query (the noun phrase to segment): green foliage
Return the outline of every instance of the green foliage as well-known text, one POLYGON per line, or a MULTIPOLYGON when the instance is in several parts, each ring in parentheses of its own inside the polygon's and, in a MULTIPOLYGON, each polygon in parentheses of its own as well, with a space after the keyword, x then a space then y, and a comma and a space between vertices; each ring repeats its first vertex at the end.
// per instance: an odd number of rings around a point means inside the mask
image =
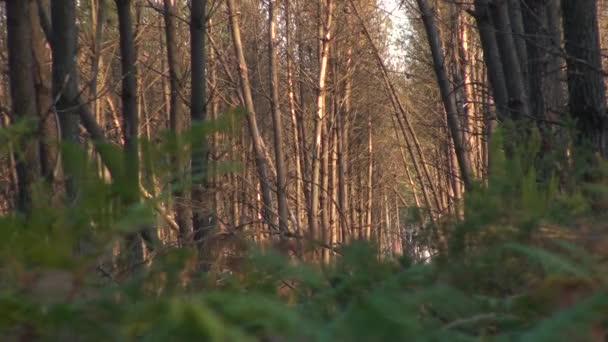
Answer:
MULTIPOLYGON (((407 259, 389 260, 378 257, 377 247, 360 241, 340 249, 341 256, 326 265, 293 262, 277 254, 252 247, 244 260, 242 269, 225 272, 192 271, 190 277, 184 276, 198 252, 187 248, 161 248, 150 265, 141 266, 139 271, 107 268, 110 247, 144 225, 153 223, 155 205, 169 196, 167 191, 127 207, 121 202, 123 181, 119 178, 111 182, 98 176, 93 160, 75 146, 63 147, 69 173, 77 175, 78 193, 74 202, 62 206, 52 202, 48 187, 40 183, 36 188, 34 209, 30 215, 11 214, 0 218, 0 334, 9 340, 24 339, 86 341, 196 341, 365 341, 388 340, 445 341, 544 341, 579 340, 571 334, 585 332, 605 314, 608 301, 604 279, 596 275, 599 264, 591 254, 569 243, 538 243, 543 225, 572 222, 595 215, 590 208, 596 197, 604 196, 601 184, 589 184, 574 191, 561 189, 558 173, 539 181, 537 154, 540 146, 533 135, 528 145, 505 157, 501 132, 496 133, 492 142, 491 176, 487 184, 466 195, 463 218, 447 226, 449 245, 444 257, 420 263, 407 259), (591 292, 569 307, 559 305, 565 294, 560 278, 568 284, 593 284, 591 292)), ((144 176, 172 177, 170 157, 174 153, 186 153, 195 140, 216 130, 234 132, 239 113, 227 114, 212 124, 196 127, 181 141, 167 133, 158 143, 142 142, 144 176)), ((120 170, 121 152, 113 146, 102 146, 120 170)), ((12 132, 2 132, 0 136, 11 136, 12 132)))

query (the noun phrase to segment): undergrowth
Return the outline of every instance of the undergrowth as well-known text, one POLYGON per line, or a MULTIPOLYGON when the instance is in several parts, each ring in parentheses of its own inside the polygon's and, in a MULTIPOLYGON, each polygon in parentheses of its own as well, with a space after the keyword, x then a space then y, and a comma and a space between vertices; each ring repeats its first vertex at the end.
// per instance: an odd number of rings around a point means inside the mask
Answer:
MULTIPOLYGON (((121 208, 118 186, 97 176, 91 159, 73 149, 64 149, 76 172, 79 191, 76 202, 58 206, 44 183, 38 185, 31 215, 10 214, 0 218, 0 334, 9 340, 130 341, 373 341, 385 340, 446 341, 586 341, 603 332, 608 300, 601 249, 588 248, 584 235, 595 234, 594 243, 605 237, 604 211, 598 210, 608 191, 600 176, 590 182, 576 175, 580 166, 576 160, 556 161, 547 157, 542 163, 558 163, 557 171, 539 177, 538 144, 533 141, 509 158, 504 157, 499 133, 493 141, 490 177, 487 184, 480 184, 464 198, 464 218, 452 220, 439 229, 448 241, 430 261, 419 262, 406 256, 396 259, 380 258, 373 243, 358 241, 340 248, 340 256, 327 265, 294 262, 271 250, 261 250, 252 245, 238 270, 203 272, 189 266, 200 251, 190 248, 162 247, 157 249, 151 262, 119 277, 105 266, 112 246, 143 224, 152 224, 157 198, 148 199, 131 207, 121 208)), ((164 153, 176 151, 169 137, 166 145, 143 144, 156 164, 156 172, 168 167, 164 153)), ((605 173, 605 165, 596 165, 593 174, 605 173)), ((9 138, 13 132, 2 132, 9 138)))

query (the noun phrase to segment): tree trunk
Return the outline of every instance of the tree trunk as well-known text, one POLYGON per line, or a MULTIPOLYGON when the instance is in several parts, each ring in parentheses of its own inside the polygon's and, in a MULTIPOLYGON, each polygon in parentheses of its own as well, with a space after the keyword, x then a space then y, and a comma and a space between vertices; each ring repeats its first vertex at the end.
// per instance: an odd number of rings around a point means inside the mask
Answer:
POLYGON ((181 96, 183 92, 182 79, 183 77, 180 65, 181 55, 177 39, 177 29, 175 23, 175 19, 178 14, 176 0, 164 0, 164 13, 166 41, 167 57, 170 81, 170 128, 173 133, 176 140, 177 150, 173 154, 174 179, 177 183, 173 192, 174 200, 176 221, 179 227, 179 239, 182 243, 192 236, 192 214, 190 204, 190 192, 182 190, 187 186, 189 163, 183 152, 184 148, 184 142, 180 136, 187 131, 189 124, 188 119, 181 96))
POLYGON ((51 74, 50 60, 51 61, 50 51, 46 48, 46 39, 42 30, 38 8, 40 4, 36 1, 31 2, 30 21, 32 36, 32 48, 34 59, 34 68, 33 68, 36 93, 37 110, 39 115, 39 122, 41 130, 40 158, 41 164, 41 172, 49 184, 54 187, 56 180, 56 174, 59 170, 57 163, 59 159, 59 138, 58 124, 55 113, 53 109, 53 97, 51 80, 49 77, 51 74))
POLYGON ((448 78, 443 58, 443 53, 437 30, 434 21, 434 12, 425 0, 417 0, 421 12, 432 54, 434 67, 441 95, 445 110, 449 130, 452 138, 462 180, 467 190, 471 190, 472 184, 469 156, 464 149, 461 138, 461 133, 459 125, 458 113, 448 78))
POLYGON ((567 55, 568 77, 569 107, 571 115, 577 120, 578 136, 578 143, 588 143, 605 158, 608 157, 608 119, 606 111, 605 94, 605 87, 602 74, 596 1, 592 0, 562 0, 563 26, 565 45, 567 55))
MULTIPOLYGON (((201 125, 207 120, 207 111, 206 66, 207 62, 205 32, 207 22, 206 15, 207 0, 192 0, 191 5, 190 21, 191 71, 191 104, 190 113, 192 126, 201 125)), ((211 207, 211 201, 207 192, 208 184, 208 141, 206 137, 199 137, 192 142, 192 165, 191 172, 192 178, 193 230, 197 241, 203 240, 211 227, 212 216, 211 207)))
POLYGON ((539 121, 538 123, 542 129, 543 121, 546 117, 545 102, 543 92, 543 85, 546 72, 546 67, 547 51, 550 46, 545 31, 547 14, 546 13, 545 0, 528 0, 526 3, 526 9, 523 13, 525 20, 525 28, 528 39, 527 44, 527 54, 530 58, 528 67, 529 73, 528 89, 532 113, 539 121))
POLYGON ((291 19, 290 0, 285 0, 285 38, 287 53, 286 52, 287 74, 287 81, 289 104, 293 139, 293 143, 295 175, 295 209, 294 207, 297 229, 301 229, 302 224, 301 219, 303 191, 303 176, 301 158, 302 152, 300 148, 301 143, 300 139, 297 108, 298 106, 296 100, 294 85, 293 58, 293 47, 291 41, 291 19))
POLYGON ((246 117, 254 151, 255 157, 255 162, 261 189, 263 205, 262 211, 264 220, 268 225, 272 225, 273 212, 271 191, 268 170, 269 161, 266 155, 266 149, 259 130, 257 123, 256 113, 253 100, 247 65, 244 53, 241 39, 239 19, 239 13, 237 9, 235 0, 227 0, 228 10, 235 54, 238 64, 239 76, 247 113, 246 117))
POLYGON ((488 0, 475 0, 475 16, 476 20, 483 52, 484 61, 487 67, 487 72, 499 120, 505 120, 510 117, 509 110, 509 96, 507 90, 504 72, 502 63, 494 30, 493 20, 490 11, 488 0))
POLYGON ((268 47, 270 59, 269 70, 269 78, 271 90, 271 106, 274 136, 274 144, 276 167, 277 195, 279 218, 279 230, 282 232, 288 232, 288 207, 286 193, 286 173, 284 157, 283 138, 282 133, 283 129, 280 109, 279 94, 278 66, 276 48, 278 44, 276 14, 277 0, 269 0, 269 28, 268 47))
POLYGON ((328 67, 329 53, 330 43, 332 35, 333 9, 333 0, 320 0, 320 15, 319 19, 320 25, 320 31, 319 72, 317 88, 317 101, 315 122, 314 141, 312 160, 311 194, 310 199, 309 218, 310 234, 312 239, 317 239, 321 236, 319 229, 319 216, 320 204, 319 202, 322 190, 320 182, 321 178, 321 157, 323 125, 325 124, 326 108, 326 82, 328 67))
MULTIPOLYGON (((138 140, 139 123, 138 116, 136 55, 132 22, 131 8, 132 0, 116 0, 118 15, 120 52, 121 58, 122 90, 121 94, 122 110, 124 149, 124 171, 120 180, 124 189, 123 202, 126 207, 131 206, 139 202, 140 198, 139 193, 140 178, 139 165, 138 140)), ((145 252, 141 249, 140 239, 134 234, 130 234, 127 238, 127 253, 129 257, 129 265, 140 262, 145 252)), ((143 227, 138 227, 141 236, 151 249, 152 234, 143 227)))
POLYGON ((9 81, 13 115, 15 120, 24 120, 29 122, 33 131, 20 137, 15 158, 16 162, 16 170, 18 185, 17 209, 24 213, 29 212, 32 208, 31 187, 40 175, 39 156, 39 148, 37 138, 33 135, 36 131, 37 121, 36 92, 32 70, 34 65, 32 51, 31 52, 32 36, 31 27, 29 21, 30 17, 29 12, 32 6, 31 0, 22 0, 18 1, 7 1, 6 6, 7 33, 9 73, 9 81))
POLYGON ((547 100, 546 105, 550 119, 558 120, 556 113, 562 113, 564 109, 567 97, 562 85, 563 80, 566 79, 563 67, 564 62, 562 54, 562 29, 560 7, 560 0, 547 0, 547 23, 549 39, 550 44, 548 54, 548 59, 546 68, 548 72, 547 81, 544 85, 547 100))
POLYGON ((476 94, 474 73, 476 60, 476 47, 470 33, 471 28, 469 21, 469 17, 463 15, 459 9, 458 15, 459 19, 458 24, 458 31, 457 38, 459 43, 458 50, 458 59, 460 62, 460 72, 462 85, 463 101, 463 110, 465 117, 463 121, 464 140, 463 144, 466 149, 469 156, 471 172, 471 176, 480 178, 481 172, 479 153, 481 142, 481 136, 479 131, 478 118, 478 103, 476 100, 476 94))
MULTIPOLYGON (((97 151, 111 175, 118 176, 118 166, 113 161, 112 152, 103 146, 109 143, 105 135, 103 130, 96 121, 94 116, 91 112, 78 93, 78 81, 77 77, 65 77, 60 79, 64 82, 61 95, 69 106, 67 109, 74 109, 79 116, 83 125, 98 147, 97 151), (68 83, 74 82, 73 87, 68 83)), ((53 56, 59 56, 60 65, 53 65, 53 87, 55 87, 56 78, 55 71, 61 75, 66 73, 65 67, 66 59, 60 56, 65 56, 64 50, 71 48, 60 39, 55 43, 55 35, 52 31, 51 26, 51 21, 46 12, 45 7, 38 5, 41 26, 53 52, 53 56)), ((65 14, 64 6, 71 6, 69 1, 59 1, 52 3, 51 12, 56 5, 56 15, 60 18, 64 18, 65 14)), ((72 130, 77 133, 77 119, 74 119, 73 125, 66 123, 68 127, 68 134, 72 130)), ((62 117, 59 116, 60 125, 62 132, 62 139, 67 132, 63 129, 62 117)), ((65 25, 72 26, 71 21, 60 20, 59 23, 65 25)), ((66 28, 54 31, 55 33, 62 34, 66 34, 66 28)), ((57 101, 61 100, 54 95, 54 99, 57 101)), ((70 117, 66 115, 65 119, 69 121, 70 117)), ((54 104, 56 109, 58 104, 54 104)))
POLYGON ((131 6, 132 0, 116 0, 119 22, 121 62, 122 78, 122 90, 121 95, 123 114, 123 136, 125 147, 125 182, 128 183, 127 199, 127 203, 131 204, 138 201, 139 165, 137 136, 138 138, 138 117, 137 94, 136 61, 131 11, 131 6))
MULTIPOLYGON (((100 79, 103 87, 106 77, 106 71, 103 64, 103 58, 102 44, 104 24, 106 19, 106 5, 105 0, 90 0, 91 12, 90 10, 91 34, 91 45, 92 53, 91 58, 90 85, 89 98, 90 104, 89 108, 98 123, 102 127, 106 126, 106 121, 103 109, 103 95, 98 93, 100 79)), ((105 179, 109 178, 107 170, 100 155, 94 156, 99 175, 105 179)))
POLYGON ((367 147, 368 156, 366 194, 367 199, 366 206, 366 213, 365 236, 366 239, 371 240, 372 236, 372 220, 373 198, 373 172, 374 168, 373 147, 373 140, 372 121, 371 114, 368 118, 367 128, 368 132, 367 147))
MULTIPOLYGON (((311 164, 308 159, 309 149, 307 145, 307 132, 305 128, 305 122, 307 118, 305 107, 307 102, 306 91, 306 87, 305 56, 305 47, 304 28, 300 25, 296 25, 296 40, 298 60, 297 66, 298 88, 298 92, 299 96, 298 101, 299 106, 296 111, 298 119, 297 123, 300 142, 300 163, 302 170, 302 183, 303 187, 304 203, 306 210, 307 223, 309 227, 307 234, 310 234, 311 214, 312 212, 310 206, 312 202, 311 195, 312 190, 311 171, 311 164)), ((297 0, 296 4, 301 6, 301 2, 297 0)), ((301 7, 296 7, 297 10, 301 7)))
POLYGON ((349 185, 347 179, 349 159, 349 140, 350 118, 352 107, 352 75, 353 71, 352 54, 352 46, 347 47, 347 56, 345 72, 344 95, 344 101, 343 110, 339 111, 339 116, 336 121, 338 126, 338 144, 337 148, 338 156, 338 175, 340 222, 342 237, 342 242, 345 243, 349 241, 349 230, 352 223, 349 219, 350 215, 349 196, 349 185))
POLYGON ((509 17, 508 3, 505 1, 499 1, 490 6, 496 33, 496 39, 498 43, 498 48, 501 58, 509 100, 508 104, 511 112, 511 119, 515 121, 525 118, 530 118, 530 113, 528 101, 526 94, 526 89, 519 57, 517 47, 514 40, 514 35, 509 17))
MULTIPOLYGON (((329 155, 331 134, 328 130, 328 122, 332 120, 329 118, 323 126, 322 135, 322 141, 320 163, 321 167, 320 172, 320 184, 319 203, 321 220, 320 231, 320 241, 327 244, 330 238, 331 230, 329 220, 330 193, 329 190, 329 155)), ((323 248, 322 252, 324 261, 329 262, 329 250, 323 248)), ((331 110, 326 112, 326 116, 331 116, 331 110)))
MULTIPOLYGON (((51 18, 53 24, 52 35, 52 58, 53 98, 56 99, 55 107, 59 120, 61 133, 61 137, 64 143, 75 144, 77 143, 78 116, 77 107, 74 106, 73 96, 78 93, 77 83, 78 77, 75 64, 77 40, 76 27, 76 9, 74 0, 66 1, 60 1, 54 0, 51 4, 51 18)), ((67 196, 68 200, 72 200, 75 195, 75 190, 72 176, 68 167, 63 168, 67 196)))
POLYGON ((522 0, 508 0, 508 3, 504 5, 508 7, 508 14, 512 29, 513 40, 516 48, 517 54, 525 90, 529 83, 529 70, 528 65, 529 61, 533 60, 531 56, 528 59, 528 51, 526 41, 531 37, 526 33, 525 24, 528 24, 531 18, 525 18, 528 20, 524 20, 524 12, 530 8, 530 2, 540 1, 538 0, 528 0, 522 3, 522 0))
POLYGON ((332 147, 330 153, 330 171, 329 191, 331 198, 329 202, 330 218, 329 224, 331 228, 331 238, 329 242, 329 246, 336 246, 341 241, 340 236, 339 221, 340 223, 340 214, 338 206, 339 201, 338 186, 338 128, 337 122, 340 120, 338 116, 338 107, 337 103, 340 98, 336 95, 334 99, 336 105, 334 108, 334 121, 331 138, 331 145, 332 147))

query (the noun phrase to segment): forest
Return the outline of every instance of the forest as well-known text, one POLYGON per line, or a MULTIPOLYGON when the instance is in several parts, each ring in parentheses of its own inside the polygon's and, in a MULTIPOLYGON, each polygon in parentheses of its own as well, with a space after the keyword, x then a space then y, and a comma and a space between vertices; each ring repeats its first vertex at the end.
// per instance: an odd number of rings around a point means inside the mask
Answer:
POLYGON ((14 341, 608 341, 608 117, 606 79, 608 71, 608 0, 5 0, 0 5, 0 341, 14 341))

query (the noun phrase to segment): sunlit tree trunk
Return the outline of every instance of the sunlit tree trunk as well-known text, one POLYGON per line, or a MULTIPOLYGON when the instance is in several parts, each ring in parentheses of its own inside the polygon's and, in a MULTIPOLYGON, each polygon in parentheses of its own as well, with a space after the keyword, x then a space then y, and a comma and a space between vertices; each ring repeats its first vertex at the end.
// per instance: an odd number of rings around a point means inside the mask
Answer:
POLYGON ((462 83, 464 98, 463 104, 465 116, 464 124, 465 138, 463 144, 468 147, 467 151, 469 154, 470 166, 473 177, 481 178, 481 160, 480 155, 482 140, 482 135, 479 128, 479 104, 476 97, 475 77, 476 49, 470 27, 469 17, 463 15, 459 12, 458 34, 459 46, 459 57, 462 76, 462 83))
POLYGON ((338 113, 339 117, 337 119, 337 150, 338 166, 339 208, 341 213, 339 222, 341 228, 342 242, 349 242, 349 229, 353 222, 349 220, 351 208, 349 205, 349 197, 350 191, 349 184, 347 179, 349 163, 349 141, 350 119, 352 108, 352 76, 353 72, 352 59, 352 46, 347 47, 347 56, 345 70, 344 93, 344 100, 343 109, 338 113))
MULTIPOLYGON (((109 97, 98 90, 106 84, 108 72, 104 62, 104 56, 102 46, 104 34, 104 24, 107 19, 106 14, 107 5, 106 0, 90 0, 90 5, 91 11, 90 15, 91 25, 91 63, 89 92, 90 110, 100 127, 106 127, 106 118, 104 110, 104 98, 106 101, 109 97)), ((102 157, 98 153, 95 158, 99 174, 105 179, 110 178, 106 165, 104 165, 102 157)))
POLYGON ((303 187, 303 178, 301 158, 302 152, 300 146, 301 144, 299 130, 297 109, 298 105, 296 98, 294 83, 294 64, 293 62, 294 54, 291 36, 292 27, 291 14, 291 1, 285 0, 284 4, 285 10, 285 42, 287 51, 286 56, 287 80, 287 86, 291 123, 293 146, 293 158, 295 170, 295 178, 294 182, 295 186, 295 204, 294 209, 297 228, 300 229, 302 225, 301 216, 302 211, 303 187))
MULTIPOLYGON (((324 243, 328 243, 331 237, 330 219, 329 210, 330 203, 329 180, 329 166, 330 162, 329 158, 330 152, 330 139, 331 135, 328 129, 328 125, 331 120, 331 110, 329 107, 326 113, 326 121, 322 130, 322 141, 320 163, 320 185, 319 202, 321 222, 320 229, 320 240, 324 243)), ((327 263, 329 260, 329 252, 326 248, 322 250, 323 258, 327 263)))
POLYGON ((269 162, 267 155, 266 148, 258 127, 256 115, 249 78, 249 73, 242 44, 241 37, 239 19, 239 12, 237 9, 235 0, 227 0, 228 10, 228 14, 230 18, 230 25, 236 59, 237 59, 240 83, 247 113, 246 116, 250 135, 254 151, 256 167, 260 185, 263 206, 262 210, 265 222, 270 225, 272 224, 273 212, 272 200, 269 176, 269 162))
POLYGON ((317 100, 314 135, 314 143, 312 154, 312 166, 311 189, 309 215, 310 238, 317 239, 321 237, 319 229, 320 196, 322 196, 321 173, 321 161, 323 130, 326 114, 326 86, 330 46, 332 35, 333 9, 334 5, 332 0, 319 0, 320 14, 319 20, 320 32, 319 71, 317 89, 317 100))
POLYGON ((329 203, 330 216, 331 238, 329 242, 330 246, 334 246, 341 242, 340 225, 339 201, 338 180, 338 126, 337 122, 339 121, 337 104, 339 96, 335 96, 334 102, 336 102, 336 106, 334 108, 334 122, 331 137, 332 140, 331 145, 332 147, 330 153, 330 173, 329 192, 331 196, 331 199, 329 203))
POLYGON ((470 189, 472 185, 469 156, 464 149, 462 139, 459 121, 457 115, 458 113, 444 63, 443 54, 438 33, 434 21, 434 13, 426 0, 417 0, 422 16, 431 50, 435 72, 445 110, 450 135, 451 135, 460 172, 465 188, 470 189))
POLYGON ((369 115, 367 125, 368 134, 367 141, 367 149, 368 155, 367 168, 366 200, 367 198, 366 207, 366 213, 365 234, 365 238, 369 240, 372 238, 372 220, 373 198, 373 189, 374 185, 373 180, 374 172, 373 143, 373 139, 372 120, 371 115, 369 115))

